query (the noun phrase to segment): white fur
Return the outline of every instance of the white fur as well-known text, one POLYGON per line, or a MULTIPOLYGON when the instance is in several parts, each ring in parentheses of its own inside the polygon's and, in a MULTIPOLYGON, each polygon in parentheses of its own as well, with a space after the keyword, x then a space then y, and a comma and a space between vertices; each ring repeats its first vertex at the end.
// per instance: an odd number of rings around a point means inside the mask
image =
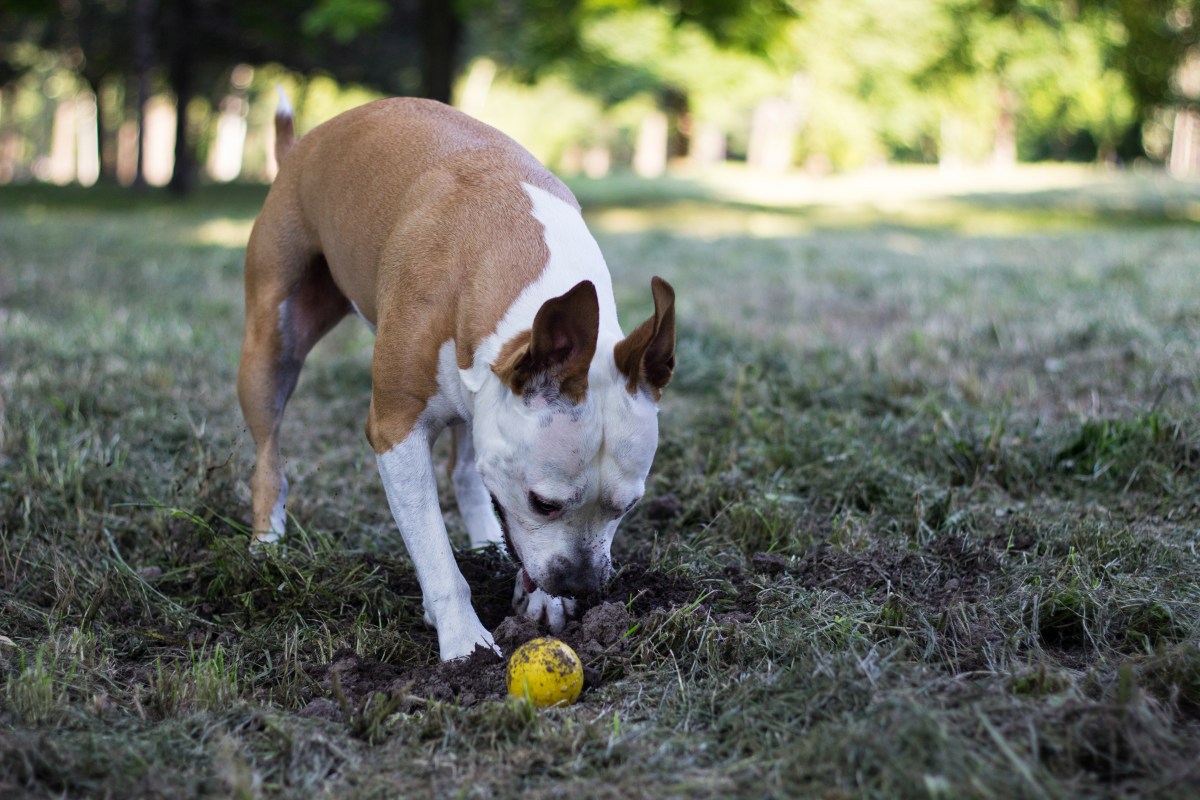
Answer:
POLYGON ((351 305, 354 312, 368 327, 373 334, 376 333, 376 325, 371 322, 362 312, 354 301, 351 300, 351 305))
POLYGON ((272 538, 260 537, 260 541, 275 541, 286 532, 286 501, 288 489, 288 484, 286 478, 280 475, 280 491, 270 517, 272 538))
POLYGON ((430 450, 431 439, 427 427, 419 424, 408 437, 390 450, 377 456, 377 462, 391 510, 413 563, 422 591, 426 620, 438 630, 440 656, 443 661, 469 656, 480 645, 500 653, 490 633, 481 623, 472 605, 470 589, 457 566, 439 506, 430 450))
POLYGON ((285 91, 281 85, 277 85, 278 101, 276 112, 276 116, 287 117, 294 117, 294 110, 285 91))
POLYGON ((490 497, 475 466, 475 451, 470 430, 465 425, 456 440, 456 460, 452 476, 452 481, 458 507, 473 548, 483 547, 491 544, 503 546, 502 531, 493 510, 490 497))

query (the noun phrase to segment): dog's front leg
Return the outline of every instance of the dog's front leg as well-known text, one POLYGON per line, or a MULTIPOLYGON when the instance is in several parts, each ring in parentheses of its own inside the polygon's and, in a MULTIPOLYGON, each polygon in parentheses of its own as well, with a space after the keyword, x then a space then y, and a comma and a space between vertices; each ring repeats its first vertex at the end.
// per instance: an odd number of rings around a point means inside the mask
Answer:
POLYGON ((490 633, 481 623, 471 603, 471 592, 456 563, 438 501, 435 476, 430 449, 432 435, 419 424, 406 438, 386 452, 377 455, 377 461, 391 510, 414 565, 422 593, 426 621, 437 628, 441 660, 446 661, 471 655, 479 645, 500 653, 490 633))

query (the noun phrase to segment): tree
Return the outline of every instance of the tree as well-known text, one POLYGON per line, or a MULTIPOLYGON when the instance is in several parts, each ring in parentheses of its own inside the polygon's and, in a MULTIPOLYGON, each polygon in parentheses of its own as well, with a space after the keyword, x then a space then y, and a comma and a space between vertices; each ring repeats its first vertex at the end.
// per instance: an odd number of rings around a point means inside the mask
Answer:
POLYGON ((1143 114, 1157 106, 1170 106, 1196 102, 1198 98, 1182 93, 1176 79, 1180 67, 1200 43, 1200 0, 1094 0, 1094 4, 1102 11, 1116 11, 1125 32, 1124 41, 1115 40, 1113 46, 1133 96, 1143 114))
MULTIPOLYGON (((401 0, 277 0, 269 5, 231 0, 108 0, 102 4, 75 0, 10 0, 0 14, 0 43, 32 42, 62 54, 103 103, 103 82, 132 83, 140 114, 156 83, 168 87, 176 97, 175 169, 170 188, 182 194, 195 182, 195 134, 188 112, 194 98, 215 93, 234 64, 275 62, 302 73, 326 72, 343 82, 358 83, 388 93, 421 95, 449 102, 454 81, 462 67, 468 34, 475 53, 489 53, 530 79, 555 65, 568 65, 582 84, 617 97, 651 88, 678 108, 686 109, 686 91, 649 69, 607 58, 587 48, 581 32, 597 20, 616 13, 646 8, 658 9, 677 26, 700 29, 723 46, 744 51, 762 50, 772 38, 773 23, 791 15, 791 5, 784 0, 692 0, 683 4, 666 0, 401 0)), ((0 50, 0 80, 7 82, 22 70, 0 50)), ((105 161, 101 171, 111 175, 112 167, 105 161)))
POLYGON ((949 93, 957 98, 950 105, 960 108, 975 106, 977 115, 990 119, 993 158, 1013 161, 1019 148, 1025 156, 1066 155, 1048 152, 1046 143, 1063 142, 1086 132, 1095 145, 1095 156, 1110 158, 1136 118, 1124 80, 1110 59, 1110 43, 1120 37, 1119 25, 1108 11, 1094 5, 1059 2, 1055 0, 941 0, 943 17, 956 21, 945 47, 919 80, 935 93, 949 93))
POLYGON ((277 62, 299 72, 327 71, 341 81, 362 83, 386 92, 410 94, 431 93, 448 100, 459 29, 438 10, 446 4, 430 0, 279 0, 270 4, 244 3, 233 0, 110 0, 104 3, 44 0, 18 0, 5 5, 0 20, 0 83, 7 83, 25 70, 9 56, 18 42, 59 52, 101 98, 100 83, 106 79, 136 82, 139 108, 144 105, 154 83, 165 85, 174 93, 178 109, 175 166, 170 188, 183 194, 195 181, 194 133, 187 112, 193 98, 215 92, 234 64, 277 62), (421 31, 433 35, 435 44, 426 48, 427 70, 438 78, 422 81, 421 31))
POLYGON ((1158 108, 1169 109, 1172 130, 1169 165, 1173 174, 1184 176, 1200 175, 1200 0, 1098 0, 1104 7, 1115 6, 1127 34, 1124 42, 1115 48, 1143 120, 1151 118, 1158 108))

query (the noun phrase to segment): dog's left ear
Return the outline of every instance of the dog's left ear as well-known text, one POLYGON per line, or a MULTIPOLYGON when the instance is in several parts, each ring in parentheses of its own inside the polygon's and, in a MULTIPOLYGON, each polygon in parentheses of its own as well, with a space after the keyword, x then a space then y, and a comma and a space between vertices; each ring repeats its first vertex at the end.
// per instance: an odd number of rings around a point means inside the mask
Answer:
POLYGON ((556 388, 559 395, 578 403, 585 398, 588 386, 588 372, 595 352, 599 325, 599 311, 597 293, 592 282, 584 280, 561 296, 546 301, 539 310, 529 331, 524 331, 505 344, 492 368, 496 375, 518 395, 540 382, 545 382, 556 388))
POLYGON ((656 276, 652 280, 652 293, 655 307, 654 315, 614 347, 614 356, 617 367, 627 378, 627 389, 633 395, 643 385, 648 387, 656 401, 660 398, 662 390, 671 380, 675 364, 675 330, 674 289, 664 280, 656 276))

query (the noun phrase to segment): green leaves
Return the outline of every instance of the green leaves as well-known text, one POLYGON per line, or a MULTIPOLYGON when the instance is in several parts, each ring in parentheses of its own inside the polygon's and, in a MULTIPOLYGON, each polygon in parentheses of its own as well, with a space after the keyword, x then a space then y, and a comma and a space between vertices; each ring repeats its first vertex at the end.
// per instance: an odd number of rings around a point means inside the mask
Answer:
POLYGON ((348 43, 360 35, 377 29, 388 17, 390 12, 389 5, 383 0, 318 0, 316 4, 301 17, 301 29, 305 34, 315 37, 328 34, 341 44, 348 43))

